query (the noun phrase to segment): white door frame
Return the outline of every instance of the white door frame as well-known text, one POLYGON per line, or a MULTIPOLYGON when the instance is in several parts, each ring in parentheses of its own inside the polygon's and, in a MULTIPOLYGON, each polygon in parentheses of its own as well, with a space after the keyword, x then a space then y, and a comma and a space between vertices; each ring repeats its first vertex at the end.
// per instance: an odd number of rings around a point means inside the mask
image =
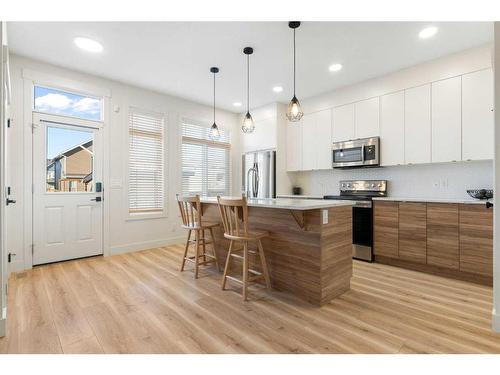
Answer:
POLYGON ((110 226, 109 203, 109 170, 110 146, 108 141, 110 132, 109 126, 111 89, 90 85, 83 82, 70 80, 62 77, 22 68, 22 74, 24 85, 23 110, 23 120, 18 122, 23 124, 24 156, 23 168, 24 172, 23 197, 24 204, 23 221, 23 265, 18 265, 18 269, 10 269, 16 271, 33 268, 33 255, 32 251, 33 239, 33 165, 32 161, 33 155, 33 136, 32 132, 33 126, 32 121, 34 109, 34 85, 41 85, 102 98, 103 102, 103 117, 100 123, 102 128, 103 156, 103 170, 102 174, 103 190, 103 218, 102 222, 103 230, 103 256, 110 256, 110 237, 109 230, 110 226))

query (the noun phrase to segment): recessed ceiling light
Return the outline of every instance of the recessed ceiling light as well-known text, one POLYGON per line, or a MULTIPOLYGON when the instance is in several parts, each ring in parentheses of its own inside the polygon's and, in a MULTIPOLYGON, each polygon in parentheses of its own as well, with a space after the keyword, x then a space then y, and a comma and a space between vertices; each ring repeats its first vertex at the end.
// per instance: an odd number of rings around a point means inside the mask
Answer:
POLYGON ((436 34, 438 30, 438 28, 434 26, 429 26, 431 27, 427 27, 421 30, 419 34, 419 38, 424 39, 430 38, 436 34))
POLYGON ((242 103, 240 102, 234 102, 233 105, 235 107, 241 107, 242 105, 242 103))
POLYGON ((276 93, 279 93, 283 91, 283 87, 279 86, 274 86, 272 90, 276 93))
POLYGON ((82 49, 86 51, 95 53, 102 52, 103 48, 102 44, 95 40, 84 37, 75 37, 74 40, 75 45, 82 49))
POLYGON ((336 72, 341 70, 342 69, 342 65, 338 63, 336 63, 329 66, 329 71, 332 72, 336 72))

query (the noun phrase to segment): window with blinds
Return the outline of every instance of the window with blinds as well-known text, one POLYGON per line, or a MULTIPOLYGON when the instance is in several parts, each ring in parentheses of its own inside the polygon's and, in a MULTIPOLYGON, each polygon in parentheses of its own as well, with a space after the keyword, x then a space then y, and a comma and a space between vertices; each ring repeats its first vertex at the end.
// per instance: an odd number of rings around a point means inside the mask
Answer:
POLYGON ((152 113, 131 108, 129 114, 129 212, 133 214, 161 212, 164 210, 164 162, 164 124, 165 120, 163 114, 152 113))
POLYGON ((197 195, 205 196, 230 195, 230 143, 229 132, 220 129, 220 137, 217 141, 211 140, 209 135, 210 131, 209 127, 202 126, 184 122, 182 125, 182 191, 183 195, 197 195))

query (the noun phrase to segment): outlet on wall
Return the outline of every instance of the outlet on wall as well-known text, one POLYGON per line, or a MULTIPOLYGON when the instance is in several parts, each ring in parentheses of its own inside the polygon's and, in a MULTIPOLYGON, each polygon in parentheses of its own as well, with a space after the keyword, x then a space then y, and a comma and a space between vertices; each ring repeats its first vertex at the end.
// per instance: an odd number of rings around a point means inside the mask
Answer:
POLYGON ((447 189, 448 187, 448 179, 441 179, 440 183, 440 187, 443 189, 447 189))
POLYGON ((439 189, 440 187, 440 181, 433 181, 432 186, 434 187, 432 188, 439 189))

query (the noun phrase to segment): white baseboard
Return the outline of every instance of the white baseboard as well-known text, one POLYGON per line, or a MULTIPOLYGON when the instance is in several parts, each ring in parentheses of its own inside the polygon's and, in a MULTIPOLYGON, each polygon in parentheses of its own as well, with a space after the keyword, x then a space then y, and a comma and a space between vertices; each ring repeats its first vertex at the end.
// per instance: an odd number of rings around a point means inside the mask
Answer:
POLYGON ((492 327, 494 331, 499 332, 500 332, 500 314, 499 314, 494 310, 493 309, 492 316, 492 327))
POLYGON ((158 247, 166 246, 174 244, 180 244, 185 243, 186 237, 184 234, 183 236, 175 237, 167 239, 147 241, 128 244, 115 246, 111 246, 110 251, 110 255, 113 255, 125 253, 137 251, 150 249, 158 247))
POLYGON ((0 337, 2 337, 6 335, 6 320, 7 310, 8 309, 4 308, 2 309, 2 313, 0 317, 0 337))

